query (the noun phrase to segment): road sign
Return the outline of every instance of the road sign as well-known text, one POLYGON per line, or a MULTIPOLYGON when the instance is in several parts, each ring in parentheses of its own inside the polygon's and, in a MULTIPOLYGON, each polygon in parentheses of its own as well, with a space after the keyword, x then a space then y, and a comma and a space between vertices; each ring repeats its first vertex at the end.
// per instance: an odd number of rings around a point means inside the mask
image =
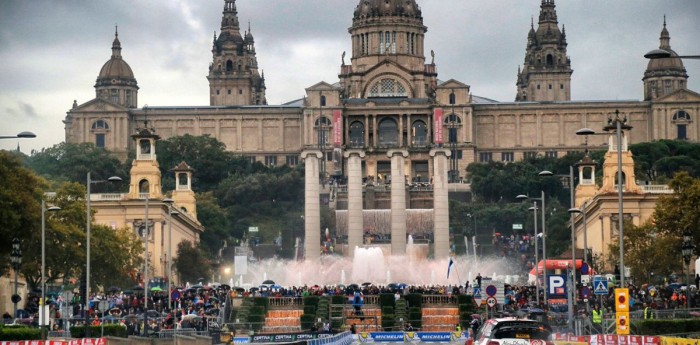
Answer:
POLYGON ((178 300, 180 297, 180 292, 177 290, 173 290, 171 294, 171 299, 174 300, 178 300))
POLYGON ((588 264, 588 263, 583 262, 580 269, 580 273, 583 275, 588 275, 590 271, 590 268, 588 264))
POLYGON ((109 302, 103 300, 98 303, 98 310, 104 312, 109 310, 109 302))
POLYGON ((486 303, 489 308, 493 308, 495 307, 497 303, 497 299, 494 297, 489 297, 486 299, 486 303))
POLYGON ((594 294, 599 295, 607 295, 608 293, 608 281, 603 278, 599 279, 594 277, 594 281, 593 285, 594 289, 594 294))
POLYGON ((616 330, 618 335, 628 335, 630 332, 630 321, 629 312, 618 312, 616 315, 616 330))
POLYGON ((258 227, 249 227, 248 231, 251 232, 257 232, 259 231, 258 227))
POLYGON ((615 290, 615 300, 616 312, 620 313, 622 312, 629 313, 629 293, 627 288, 619 288, 615 290))
POLYGON ((590 298, 590 288, 586 286, 585 286, 581 288, 581 294, 582 298, 586 299, 590 298))
POLYGON ((512 224, 512 229, 515 230, 522 230, 523 228, 523 224, 512 224))
POLYGON ((493 285, 488 285, 486 289, 486 294, 491 297, 495 296, 497 292, 497 288, 493 285))
POLYGON ((548 289, 547 293, 549 297, 560 298, 566 298, 567 294, 566 277, 565 275, 548 275, 547 277, 548 281, 547 285, 548 289))

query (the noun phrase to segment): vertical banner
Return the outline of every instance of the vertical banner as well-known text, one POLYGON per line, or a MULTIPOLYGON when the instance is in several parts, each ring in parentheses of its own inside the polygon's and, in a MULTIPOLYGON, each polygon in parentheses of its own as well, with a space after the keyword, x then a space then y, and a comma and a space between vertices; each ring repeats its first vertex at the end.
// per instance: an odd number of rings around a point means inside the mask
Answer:
POLYGON ((443 108, 434 108, 433 121, 434 144, 441 145, 443 144, 443 108))
POLYGON ((343 140, 343 127, 342 110, 338 109, 333 111, 333 143, 334 147, 338 147, 342 146, 343 140))
POLYGON ((337 176, 341 176, 342 174, 343 161, 342 148, 344 134, 343 127, 343 123, 342 110, 338 109, 333 110, 333 156, 334 170, 333 175, 337 176))

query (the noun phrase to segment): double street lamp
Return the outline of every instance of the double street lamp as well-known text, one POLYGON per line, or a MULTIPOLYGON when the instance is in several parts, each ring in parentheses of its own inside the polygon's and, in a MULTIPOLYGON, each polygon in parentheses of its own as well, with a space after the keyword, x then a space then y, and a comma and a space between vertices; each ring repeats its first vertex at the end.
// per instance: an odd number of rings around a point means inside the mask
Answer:
MULTIPOLYGON (((541 209, 542 241, 542 246, 544 266, 543 273, 544 300, 545 310, 548 306, 547 292, 548 294, 547 270, 546 238, 545 197, 545 192, 541 190, 541 197, 537 198, 524 195, 520 195, 516 196, 516 199, 525 200, 533 200, 533 207, 536 211, 536 201, 541 201, 541 209)), ((544 170, 537 175, 544 177, 547 176, 553 176, 553 172, 544 170)), ((539 279, 539 262, 534 263, 537 267, 536 272, 537 276, 536 279, 539 279)), ((537 243, 538 240, 536 232, 535 240, 536 248, 535 247, 536 254, 538 250, 537 243)), ((537 293, 537 301, 539 305, 539 293, 537 293)), ((537 260, 537 253, 536 255, 536 262, 537 260)))
POLYGON ((22 251, 20 247, 20 240, 17 238, 12 238, 12 250, 10 256, 11 264, 13 269, 15 273, 14 284, 14 293, 12 297, 12 301, 14 305, 14 311, 13 318, 17 318, 17 305, 21 298, 18 294, 18 279, 19 271, 21 267, 22 259, 22 251))
MULTIPOLYGON (((633 127, 628 125, 626 116, 621 118, 619 110, 615 110, 615 117, 608 117, 608 124, 602 129, 609 133, 614 131, 616 138, 617 164, 617 180, 618 202, 618 221, 619 243, 619 261, 620 283, 620 287, 624 287, 625 277, 624 254, 623 205, 623 186, 624 184, 622 168, 622 135, 624 130, 631 130, 633 127)), ((595 135, 600 134, 588 128, 582 128, 575 133, 578 135, 595 135)))

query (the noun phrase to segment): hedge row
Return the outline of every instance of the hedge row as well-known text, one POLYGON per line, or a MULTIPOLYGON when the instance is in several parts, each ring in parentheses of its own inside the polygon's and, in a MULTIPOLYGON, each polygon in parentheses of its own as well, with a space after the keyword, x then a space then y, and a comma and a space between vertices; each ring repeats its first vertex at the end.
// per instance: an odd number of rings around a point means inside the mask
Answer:
POLYGON ((663 320, 657 319, 637 321, 632 324, 632 328, 635 334, 642 335, 652 335, 675 334, 698 332, 700 329, 700 319, 695 318, 691 319, 675 319, 663 320))
MULTIPOLYGON (((120 324, 104 324, 104 336, 111 336, 115 337, 128 338, 126 326, 120 324)), ((70 333, 72 338, 85 338, 85 326, 74 326, 70 328, 70 333)), ((102 335, 102 326, 89 326, 89 331, 92 338, 95 335, 102 335)))
POLYGON ((41 340, 41 329, 37 328, 31 328, 24 326, 20 326, 14 327, 0 327, 0 341, 6 341, 29 340, 41 340))

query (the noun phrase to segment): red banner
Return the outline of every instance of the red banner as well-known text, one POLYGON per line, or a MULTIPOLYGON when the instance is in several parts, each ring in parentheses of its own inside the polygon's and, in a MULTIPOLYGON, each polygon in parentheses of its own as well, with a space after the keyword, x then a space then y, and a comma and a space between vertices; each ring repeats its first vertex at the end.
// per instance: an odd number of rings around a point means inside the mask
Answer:
POLYGON ((343 140, 343 130, 342 111, 338 109, 339 110, 333 110, 333 143, 336 148, 342 146, 343 140))
POLYGON ((37 340, 15 341, 0 341, 0 345, 106 345, 106 338, 82 338, 80 339, 75 339, 67 341, 48 340, 46 341, 37 340))
POLYGON ((443 144, 443 108, 434 108, 433 122, 434 144, 440 145, 443 144))

